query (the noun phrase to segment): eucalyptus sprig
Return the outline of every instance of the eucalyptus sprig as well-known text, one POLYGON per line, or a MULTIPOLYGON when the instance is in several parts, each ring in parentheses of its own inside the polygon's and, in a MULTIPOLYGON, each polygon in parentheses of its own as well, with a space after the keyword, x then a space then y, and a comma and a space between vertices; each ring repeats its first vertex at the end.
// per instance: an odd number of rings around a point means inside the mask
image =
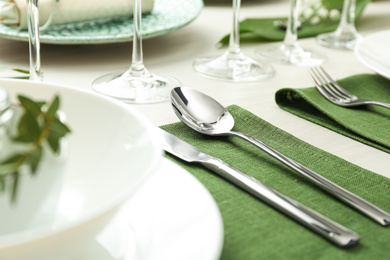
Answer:
POLYGON ((8 78, 21 79, 29 79, 29 70, 22 69, 18 68, 0 67, 0 77, 8 78))
POLYGON ((29 173, 35 175, 42 159, 43 151, 43 146, 46 142, 54 154, 60 152, 60 143, 61 139, 71 132, 68 126, 61 122, 58 111, 60 106, 60 98, 56 95, 51 102, 37 102, 19 94, 18 98, 22 112, 16 127, 16 132, 12 139, 13 142, 23 144, 29 147, 28 149, 20 152, 16 152, 12 154, 0 163, 0 192, 5 192, 6 182, 11 181, 12 185, 10 189, 10 193, 11 203, 16 201, 19 178, 25 168, 22 167, 27 167, 29 173))

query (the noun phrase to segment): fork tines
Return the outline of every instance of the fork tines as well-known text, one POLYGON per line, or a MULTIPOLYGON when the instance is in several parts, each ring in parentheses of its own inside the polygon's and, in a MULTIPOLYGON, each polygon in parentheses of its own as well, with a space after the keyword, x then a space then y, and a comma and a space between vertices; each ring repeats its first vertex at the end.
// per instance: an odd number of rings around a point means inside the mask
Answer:
POLYGON ((316 85, 316 86, 320 93, 330 100, 333 101, 337 101, 341 102, 342 101, 344 102, 348 100, 352 100, 356 98, 356 97, 344 89, 339 86, 337 82, 334 81, 332 77, 328 74, 322 66, 317 66, 319 67, 313 67, 309 68, 309 72, 316 85))

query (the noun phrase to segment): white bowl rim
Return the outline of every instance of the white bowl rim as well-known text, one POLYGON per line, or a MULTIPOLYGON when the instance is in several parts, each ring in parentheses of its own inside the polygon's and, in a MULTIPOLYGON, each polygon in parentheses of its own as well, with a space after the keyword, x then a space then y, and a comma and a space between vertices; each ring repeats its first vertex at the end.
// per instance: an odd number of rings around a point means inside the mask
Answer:
POLYGON ((2 83, 19 83, 54 87, 68 91, 78 92, 87 95, 91 95, 97 98, 102 99, 119 107, 134 117, 144 126, 147 133, 152 141, 151 144, 153 148, 153 154, 150 155, 152 159, 146 171, 134 186, 136 190, 127 190, 117 194, 106 200, 106 202, 101 204, 95 209, 77 219, 60 226, 53 230, 50 225, 33 228, 23 231, 0 236, 0 251, 9 248, 19 246, 56 235, 71 229, 76 228, 98 217, 103 214, 120 207, 120 205, 127 201, 129 198, 150 175, 157 170, 162 159, 162 151, 156 139, 155 131, 153 129, 156 127, 140 112, 120 101, 116 99, 99 94, 90 90, 73 87, 49 82, 39 82, 17 79, 0 79, 0 88, 2 83))

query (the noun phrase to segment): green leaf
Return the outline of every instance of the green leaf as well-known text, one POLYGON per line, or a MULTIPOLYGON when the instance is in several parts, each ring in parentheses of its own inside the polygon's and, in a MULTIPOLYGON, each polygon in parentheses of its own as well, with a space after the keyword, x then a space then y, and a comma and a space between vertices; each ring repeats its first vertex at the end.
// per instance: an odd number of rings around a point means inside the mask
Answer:
POLYGON ((11 70, 25 74, 29 74, 30 73, 29 70, 20 69, 16 68, 15 68, 11 70))
POLYGON ((48 139, 47 140, 48 143, 50 147, 54 153, 58 153, 59 151, 60 145, 60 141, 58 137, 53 134, 54 135, 49 135, 48 139))
POLYGON ((36 172, 40 161, 42 157, 43 152, 43 148, 40 146, 39 146, 30 153, 27 158, 26 162, 30 167, 31 172, 34 176, 36 172))
POLYGON ((0 163, 0 176, 3 175, 8 175, 13 172, 17 170, 18 167, 23 159, 23 154, 16 154, 9 157, 9 158, 4 161, 0 163))
POLYGON ((0 66, 0 71, 13 71, 25 74, 29 74, 29 70, 21 69, 17 68, 1 67, 0 66))
POLYGON ((10 77, 8 78, 15 79, 29 79, 29 76, 25 76, 21 77, 10 77))
POLYGON ((54 118, 51 125, 51 131, 57 132, 62 136, 63 136, 71 132, 71 131, 68 126, 61 122, 58 118, 54 118))
POLYGON ((29 79, 29 70, 27 70, 16 68, 0 67, 0 77, 2 78, 21 79, 29 79), (18 73, 15 73, 16 72, 18 73))
POLYGON ((47 103, 43 101, 34 101, 38 107, 39 106, 41 108, 47 103))
POLYGON ((17 170, 19 166, 23 161, 24 156, 21 154, 17 154, 10 157, 6 160, 0 164, 0 183, 2 187, 1 187, 0 191, 6 190, 5 189, 5 184, 6 180, 11 180, 12 178, 13 183, 10 190, 11 194, 11 202, 15 202, 17 193, 18 181, 19 174, 18 174, 17 170), (6 174, 6 179, 5 177, 6 174))
POLYGON ((322 4, 329 9, 342 9, 344 1, 336 0, 322 0, 322 4))
POLYGON ((2 164, 0 166, 0 176, 3 175, 7 175, 16 170, 18 166, 18 165, 15 161, 14 163, 10 163, 2 164))
MULTIPOLYGON (((249 18, 240 22, 240 42, 243 43, 264 42, 275 41, 283 41, 286 32, 273 24, 276 20, 287 21, 287 17, 280 17, 278 18, 249 18)), ((329 19, 321 22, 321 23, 313 25, 308 22, 303 23, 301 30, 298 31, 298 37, 303 38, 312 37, 322 33, 330 32, 335 30, 339 24, 338 20, 334 21, 329 19)), ((356 12, 355 19, 358 19, 362 14, 367 4, 372 0, 356 0, 356 12)), ((329 8, 327 9, 341 8, 344 1, 336 0, 323 0, 323 4, 329 8)), ((226 35, 220 40, 219 45, 223 46, 228 45, 230 36, 226 35)))
POLYGON ((11 202, 14 203, 16 202, 17 195, 17 191, 19 180, 19 174, 16 172, 15 171, 12 175, 13 179, 13 184, 11 192, 11 202))
POLYGON ((16 169, 17 169, 17 163, 9 163, 5 164, 1 164, 0 167, 0 176, 3 175, 8 175, 8 174, 16 169))
POLYGON ((59 120, 57 111, 58 111, 60 104, 60 99, 56 95, 46 111, 43 109, 46 102, 37 102, 23 96, 18 96, 23 111, 17 124, 17 132, 13 139, 15 141, 25 142, 31 149, 30 151, 26 151, 22 154, 17 154, 13 155, 4 161, 0 163, 0 192, 6 190, 6 184, 8 188, 8 180, 12 181, 10 188, 11 203, 16 202, 16 197, 20 174, 20 167, 24 165, 29 167, 32 175, 36 174, 39 164, 42 158, 43 150, 43 142, 47 141, 50 147, 55 152, 59 152, 61 139, 62 138, 71 131, 66 125, 59 120))
POLYGON ((70 133, 70 129, 59 120, 60 119, 55 118, 52 122, 50 128, 50 133, 47 139, 48 142, 51 148, 55 153, 59 152, 60 144, 60 139, 66 135, 66 134, 70 133))
POLYGON ((5 183, 5 180, 2 178, 0 178, 0 193, 5 191, 5 185, 6 187, 5 183))
POLYGON ((35 117, 38 117, 41 113, 41 108, 37 103, 30 99, 24 96, 19 95, 18 98, 19 101, 24 108, 35 117))
POLYGON ((60 104, 60 101, 58 96, 55 96, 55 97, 48 109, 46 113, 46 114, 49 118, 53 118, 57 112, 59 108, 60 104))
POLYGON ((28 111, 26 111, 22 116, 19 122, 18 127, 18 134, 19 135, 14 138, 15 141, 24 142, 33 142, 39 139, 41 135, 42 132, 39 126, 39 124, 36 118, 28 111))

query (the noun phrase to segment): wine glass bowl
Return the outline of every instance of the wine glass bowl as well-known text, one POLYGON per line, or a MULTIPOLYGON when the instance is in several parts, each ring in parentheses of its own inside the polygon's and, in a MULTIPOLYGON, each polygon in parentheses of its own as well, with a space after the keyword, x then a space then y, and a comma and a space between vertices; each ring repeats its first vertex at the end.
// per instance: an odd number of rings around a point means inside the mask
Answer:
POLYGON ((173 78, 154 74, 148 71, 144 65, 143 60, 141 22, 142 24, 142 13, 141 0, 133 0, 133 22, 134 28, 133 47, 132 62, 130 67, 125 73, 111 73, 97 78, 92 84, 92 89, 99 93, 121 100, 128 103, 151 103, 165 101, 169 99, 169 94, 171 89, 180 85, 179 81, 173 78))
POLYGON ((332 48, 344 49, 348 49, 353 50, 356 44, 362 37, 357 31, 354 22, 355 18, 356 0, 344 0, 344 4, 340 21, 338 28, 333 32, 324 34, 317 35, 317 41, 320 45, 332 48))
POLYGON ((233 28, 230 37, 228 50, 221 55, 217 56, 203 57, 196 59, 193 64, 193 68, 201 75, 210 78, 238 82, 245 82, 258 81, 270 78, 274 75, 274 71, 271 65, 262 61, 257 61, 243 54, 244 53, 240 50, 239 41, 239 20, 240 0, 233 0, 233 28))

